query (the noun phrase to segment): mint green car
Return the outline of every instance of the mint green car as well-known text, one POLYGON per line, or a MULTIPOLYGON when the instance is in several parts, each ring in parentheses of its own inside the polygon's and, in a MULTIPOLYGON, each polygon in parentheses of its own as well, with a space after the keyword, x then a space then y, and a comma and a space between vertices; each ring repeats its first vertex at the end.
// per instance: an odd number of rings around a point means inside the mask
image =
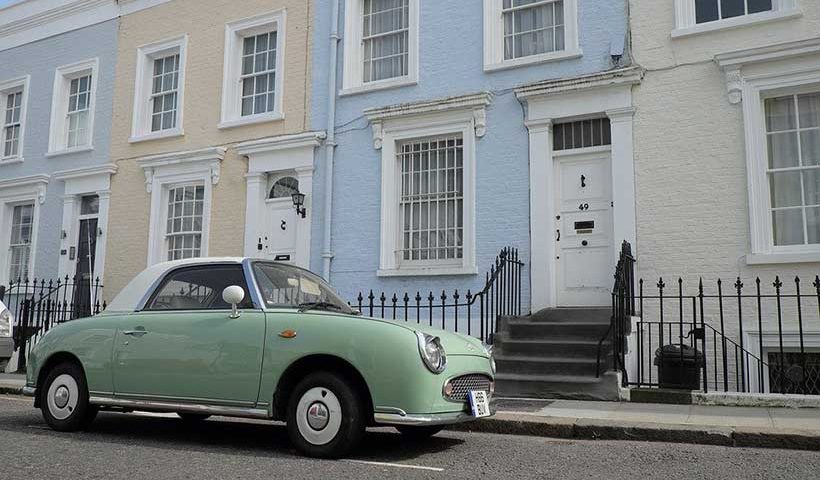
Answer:
POLYGON ((212 415, 243 417, 285 421, 290 438, 299 451, 309 456, 337 458, 349 452, 361 439, 367 426, 389 425, 414 438, 432 436, 447 425, 491 415, 490 402, 493 391, 494 363, 490 350, 477 339, 407 324, 362 317, 341 300, 321 278, 303 269, 279 263, 241 258, 211 258, 176 261, 152 266, 135 277, 100 316, 68 322, 50 330, 35 347, 30 357, 25 393, 33 397, 47 424, 57 431, 74 431, 88 426, 99 410, 175 412, 185 421, 200 421, 212 415))

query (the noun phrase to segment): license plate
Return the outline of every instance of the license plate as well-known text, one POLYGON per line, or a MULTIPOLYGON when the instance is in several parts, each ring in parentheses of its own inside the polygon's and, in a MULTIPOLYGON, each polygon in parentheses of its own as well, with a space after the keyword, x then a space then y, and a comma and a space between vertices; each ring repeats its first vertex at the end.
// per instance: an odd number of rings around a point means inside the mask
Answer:
POLYGON ((468 396, 469 402, 473 416, 477 418, 487 417, 491 415, 490 409, 488 392, 484 391, 469 391, 468 396))

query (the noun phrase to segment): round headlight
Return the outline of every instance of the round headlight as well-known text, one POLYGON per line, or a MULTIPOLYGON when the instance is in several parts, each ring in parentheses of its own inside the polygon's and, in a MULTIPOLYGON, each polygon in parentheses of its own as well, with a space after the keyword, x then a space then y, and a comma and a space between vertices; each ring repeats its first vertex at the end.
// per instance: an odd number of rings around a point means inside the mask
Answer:
POLYGON ((446 367, 446 354, 439 338, 420 332, 416 333, 420 355, 426 367, 432 372, 438 374, 444 371, 446 367))

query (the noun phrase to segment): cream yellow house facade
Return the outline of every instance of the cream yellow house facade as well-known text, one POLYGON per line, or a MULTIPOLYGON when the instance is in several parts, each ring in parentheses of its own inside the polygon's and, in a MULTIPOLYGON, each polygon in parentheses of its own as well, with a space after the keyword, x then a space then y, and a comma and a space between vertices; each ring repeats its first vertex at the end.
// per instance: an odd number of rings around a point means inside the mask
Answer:
POLYGON ((205 0, 191 1, 175 0, 121 18, 114 96, 111 157, 118 171, 111 181, 110 221, 107 256, 106 297, 112 297, 136 274, 150 264, 189 256, 268 255, 306 265, 305 251, 269 251, 273 235, 288 237, 289 245, 310 245, 310 217, 297 216, 290 197, 293 192, 305 193, 307 205, 312 200, 313 150, 325 138, 321 132, 308 132, 310 104, 311 3, 300 0, 205 0))

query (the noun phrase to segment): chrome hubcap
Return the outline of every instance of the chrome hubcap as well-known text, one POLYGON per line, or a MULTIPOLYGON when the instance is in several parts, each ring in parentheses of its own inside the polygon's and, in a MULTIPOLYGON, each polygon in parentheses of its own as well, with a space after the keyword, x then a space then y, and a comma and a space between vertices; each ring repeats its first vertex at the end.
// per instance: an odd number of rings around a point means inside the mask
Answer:
POLYGON ((309 443, 315 445, 326 445, 335 439, 341 428, 342 418, 342 411, 340 401, 333 392, 325 388, 317 387, 306 391, 298 401, 296 415, 296 422, 300 435, 309 443))
POLYGON ((74 377, 68 374, 61 374, 50 384, 46 395, 47 407, 50 413, 55 419, 64 420, 71 416, 77 407, 79 399, 79 387, 74 377))
POLYGON ((329 421, 329 412, 326 406, 320 402, 315 402, 308 407, 307 416, 307 421, 311 428, 317 431, 323 430, 327 425, 329 421))
POLYGON ((55 403, 58 408, 64 408, 67 404, 69 400, 70 396, 69 390, 64 386, 60 386, 55 393, 55 403))

